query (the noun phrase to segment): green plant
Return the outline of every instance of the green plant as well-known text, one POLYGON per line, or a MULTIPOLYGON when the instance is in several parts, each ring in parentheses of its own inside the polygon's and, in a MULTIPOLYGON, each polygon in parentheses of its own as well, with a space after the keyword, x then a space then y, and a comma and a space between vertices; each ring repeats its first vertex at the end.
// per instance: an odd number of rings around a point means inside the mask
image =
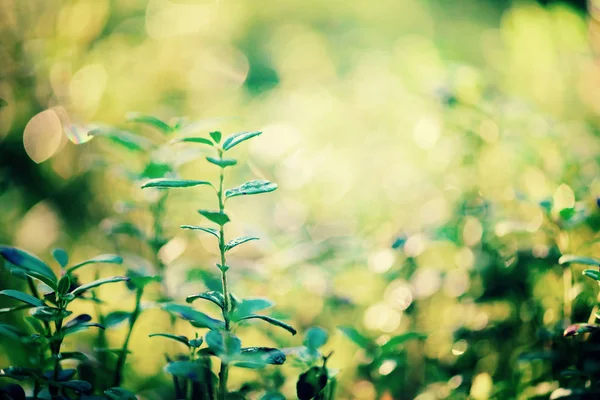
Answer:
POLYGON ((0 256, 6 260, 5 266, 13 275, 26 281, 31 294, 16 290, 9 289, 1 290, 0 294, 13 299, 23 304, 2 310, 2 312, 13 312, 28 309, 30 316, 25 318, 35 333, 27 333, 10 324, 0 324, 0 334, 7 338, 21 343, 28 348, 31 359, 30 365, 23 367, 11 367, 0 370, 0 376, 21 380, 29 379, 33 381, 33 398, 37 399, 42 389, 47 388, 52 399, 64 398, 68 392, 89 394, 93 387, 86 381, 72 379, 77 372, 73 369, 62 369, 61 361, 72 359, 84 361, 87 357, 81 352, 63 352, 62 345, 65 337, 93 327, 104 329, 102 325, 92 322, 90 314, 82 314, 67 320, 72 314, 68 307, 74 300, 85 299, 87 292, 104 284, 129 281, 129 278, 118 276, 100 279, 79 286, 75 273, 79 268, 98 263, 111 263, 120 264, 123 260, 118 256, 109 254, 101 255, 79 263, 70 265, 67 253, 61 249, 53 250, 53 257, 60 266, 61 274, 58 278, 52 268, 39 258, 23 250, 14 247, 0 246, 0 256), (41 291, 37 288, 36 281, 42 282, 43 286, 41 291))
POLYGON ((173 142, 201 144, 213 148, 217 156, 207 156, 206 160, 219 168, 218 184, 214 185, 210 181, 169 178, 152 179, 144 184, 142 188, 159 190, 202 186, 212 188, 216 195, 217 205, 216 209, 200 209, 198 214, 215 224, 216 228, 192 225, 182 225, 183 229, 201 231, 213 236, 216 240, 219 251, 219 260, 216 265, 221 274, 221 291, 209 291, 188 296, 186 300, 189 304, 199 299, 214 303, 221 310, 222 320, 215 319, 191 307, 168 302, 161 307, 166 311, 190 322, 194 327, 210 329, 203 341, 169 334, 156 334, 179 342, 191 348, 186 360, 172 361, 164 369, 178 379, 174 381, 176 393, 185 394, 188 387, 192 388, 190 395, 193 399, 196 391, 201 390, 200 383, 204 384, 210 396, 214 395, 214 390, 210 389, 216 380, 210 372, 210 363, 205 356, 214 356, 220 359, 220 369, 218 379, 218 398, 223 400, 232 396, 229 392, 227 384, 230 367, 260 368, 270 364, 284 364, 286 355, 278 349, 266 347, 241 347, 241 340, 233 333, 236 327, 250 320, 261 320, 286 330, 294 335, 296 331, 293 327, 284 322, 269 316, 256 313, 274 305, 271 301, 261 298, 239 299, 231 293, 227 272, 230 267, 227 261, 227 253, 238 246, 259 238, 247 236, 226 240, 225 225, 231 221, 226 211, 226 202, 234 197, 267 193, 277 189, 277 184, 264 180, 254 180, 226 190, 224 181, 226 168, 236 165, 238 160, 224 157, 226 153, 239 144, 262 133, 260 132, 241 132, 223 138, 220 132, 210 132, 210 138, 198 137, 184 137, 173 142), (199 348, 205 342, 207 347, 199 348))

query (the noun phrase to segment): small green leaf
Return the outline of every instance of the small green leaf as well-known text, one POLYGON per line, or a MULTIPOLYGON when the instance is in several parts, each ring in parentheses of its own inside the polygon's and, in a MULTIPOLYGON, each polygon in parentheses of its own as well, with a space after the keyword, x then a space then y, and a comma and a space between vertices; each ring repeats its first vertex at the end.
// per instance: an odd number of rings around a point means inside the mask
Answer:
POLYGON ((202 364, 198 362, 188 361, 175 361, 167 364, 164 368, 165 372, 180 378, 190 379, 194 381, 201 381, 205 375, 205 371, 206 367, 202 364))
POLYGON ((135 122, 152 126, 160 131, 165 134, 170 134, 173 130, 171 126, 158 118, 149 115, 145 115, 137 112, 131 112, 126 115, 126 120, 129 122, 135 122))
POLYGON ((113 400, 137 400, 137 397, 131 392, 125 389, 118 387, 113 387, 104 391, 104 394, 108 399, 113 400))
POLYGON ((162 277, 158 275, 146 276, 132 270, 127 270, 127 277, 131 280, 127 284, 128 288, 131 290, 139 289, 143 289, 149 284, 162 281, 162 277))
POLYGON ((86 265, 100 263, 118 264, 122 264, 123 260, 120 256, 112 254, 103 254, 97 256, 93 258, 77 264, 67 269, 67 272, 70 273, 86 265))
POLYGON ((584 257, 573 255, 564 255, 559 258, 559 264, 569 264, 574 263, 593 266, 600 267, 600 260, 590 257, 584 257))
POLYGON ((189 341, 187 337, 180 335, 176 335, 165 333, 156 333, 154 334, 150 334, 149 337, 163 337, 176 341, 185 345, 188 347, 190 347, 189 341))
POLYGON ((80 324, 91 321, 92 317, 88 314, 82 314, 70 320, 65 324, 62 326, 65 328, 71 327, 80 324))
POLYGON ((146 151, 153 147, 153 142, 146 138, 130 132, 124 131, 109 127, 102 128, 91 129, 88 133, 88 135, 98 137, 105 137, 113 142, 133 151, 146 151))
POLYGON ((10 263, 14 266, 11 270, 12 273, 20 273, 31 277, 32 278, 39 280, 53 289, 56 289, 57 278, 52 269, 44 262, 32 254, 18 248, 6 246, 0 246, 0 256, 10 263))
POLYGON ((56 308, 44 306, 34 308, 30 309, 30 315, 40 320, 48 322, 61 320, 67 317, 73 313, 67 310, 63 310, 56 308))
POLYGON ((219 239, 220 235, 219 231, 213 228, 207 228, 198 226, 190 225, 181 225, 180 227, 181 229, 198 230, 208 233, 214 236, 218 239, 219 239))
POLYGON ((62 386, 68 388, 75 391, 79 393, 87 393, 91 392, 92 388, 91 384, 88 382, 80 380, 70 380, 72 381, 62 382, 59 384, 62 386))
POLYGON ((212 222, 222 226, 229 222, 230 221, 229 217, 225 213, 217 211, 202 210, 198 210, 199 213, 206 218, 212 222))
POLYGON ((403 334, 393 337, 386 342, 381 348, 383 353, 387 353, 396 350, 397 347, 403 344, 408 341, 413 340, 419 340, 426 339, 427 335, 417 332, 408 332, 403 334))
POLYGON ((229 359, 240 352, 241 346, 241 340, 231 332, 219 330, 211 330, 205 335, 205 340, 210 349, 218 356, 225 359, 229 359))
POLYGON ((229 241, 225 246, 225 251, 228 251, 241 244, 254 240, 258 240, 260 239, 256 237, 244 236, 243 237, 239 237, 235 239, 229 241))
POLYGON ((85 322, 87 323, 82 323, 63 329, 61 333, 63 337, 64 337, 71 334, 85 330, 86 330, 92 327, 98 328, 104 330, 105 328, 104 326, 98 323, 97 323, 85 322))
POLYGON ((206 181, 198 180, 173 179, 165 178, 160 178, 147 181, 141 188, 156 188, 160 189, 177 188, 185 188, 204 185, 213 186, 210 182, 206 181))
POLYGON ((108 327, 106 328, 115 327, 130 319, 132 313, 120 310, 111 312, 105 316, 103 323, 108 327))
POLYGON ((222 136, 222 133, 219 131, 212 131, 214 132, 210 132, 209 134, 213 140, 214 142, 218 144, 221 140, 222 136))
POLYGON ((208 291, 202 293, 191 295, 186 298, 186 303, 191 303, 197 299, 202 299, 207 300, 212 302, 218 306, 222 309, 224 308, 224 298, 221 292, 215 291, 208 291))
POLYGON ((238 144, 251 138, 259 135, 263 132, 240 132, 229 135, 224 141, 223 144, 223 150, 228 150, 232 148, 238 144))
POLYGON ((52 254, 54 258, 59 264, 62 268, 64 268, 68 265, 69 259, 68 255, 65 250, 60 248, 57 248, 52 251, 52 254))
POLYGON ((319 327, 312 327, 307 331, 305 335, 303 345, 312 350, 317 350, 321 347, 327 342, 328 338, 327 332, 323 328, 319 327))
POLYGON ((209 156, 207 156, 206 159, 209 162, 222 168, 227 168, 225 167, 233 166, 237 164, 237 160, 233 159, 221 159, 209 156))
POLYGON ((294 336, 297 332, 292 326, 288 324, 274 318, 268 316, 260 315, 250 315, 239 319, 240 322, 244 320, 256 319, 260 319, 274 325, 284 329, 291 333, 294 336))
POLYGON ((190 322, 194 326, 198 328, 202 328, 217 329, 223 327, 224 325, 223 321, 214 319, 205 314, 194 309, 188 306, 175 304, 176 303, 164 303, 161 308, 166 311, 190 322))
POLYGON ((586 269, 588 270, 583 271, 583 274, 597 281, 600 281, 600 271, 596 270, 586 269))
POLYGON ((235 359, 235 365, 239 367, 252 368, 261 368, 269 364, 274 365, 280 365, 285 363, 286 359, 286 355, 279 349, 266 347, 250 347, 246 348, 242 348, 239 355, 235 359))
POLYGON ((374 343, 369 339, 363 335, 358 332, 355 328, 348 326, 342 326, 338 328, 343 334, 360 347, 366 350, 370 350, 374 347, 374 343))
POLYGON ((190 347, 197 348, 201 347, 204 341, 202 337, 197 337, 197 338, 189 340, 189 343, 190 347))
POLYGON ((186 138, 181 138, 175 139, 171 142, 172 144, 177 143, 191 143, 204 144, 212 147, 214 146, 213 142, 208 139, 200 137, 184 137, 186 138))
POLYGON ((69 274, 64 274, 66 275, 62 276, 58 283, 57 288, 57 292, 60 296, 64 295, 69 292, 69 290, 71 286, 71 280, 69 274))
POLYGON ((27 304, 33 307, 41 307, 45 305, 41 300, 26 293, 15 290, 7 289, 0 291, 0 295, 3 295, 9 297, 27 304))
POLYGON ((273 306, 273 302, 267 299, 263 298, 254 298, 250 299, 245 299, 240 302, 236 305, 232 311, 231 316, 232 321, 238 321, 246 317, 254 314, 259 311, 269 308, 273 306))
POLYGON ((226 198, 230 198, 243 195, 251 195, 264 193, 271 192, 277 189, 277 184, 264 180, 254 180, 245 183, 237 187, 225 191, 226 198))
POLYGON ((112 277, 108 278, 100 279, 78 287, 71 292, 74 296, 79 295, 87 290, 106 284, 125 281, 129 281, 129 278, 120 276, 115 276, 117 277, 112 277))
POLYGON ((327 368, 323 368, 315 366, 300 375, 299 379, 296 386, 297 396, 299 400, 308 400, 316 398, 326 386, 328 381, 327 368))

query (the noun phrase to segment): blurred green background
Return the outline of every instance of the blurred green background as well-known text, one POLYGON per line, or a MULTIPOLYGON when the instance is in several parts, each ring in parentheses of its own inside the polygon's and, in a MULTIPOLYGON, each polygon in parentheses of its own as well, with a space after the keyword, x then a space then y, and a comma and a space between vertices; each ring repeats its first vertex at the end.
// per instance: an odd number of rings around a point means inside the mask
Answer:
MULTIPOLYGON (((123 178, 123 171, 140 169, 141 159, 86 135, 90 123, 103 122, 134 129, 123 122, 126 112, 139 111, 167 119, 181 116, 200 121, 203 130, 260 130, 265 133, 237 154, 246 166, 227 179, 232 185, 254 175, 277 182, 281 188, 272 195, 233 204, 233 231, 259 233, 263 240, 233 254, 230 273, 234 291, 242 296, 268 296, 301 331, 316 324, 330 332, 331 366, 340 369, 339 399, 546 398, 561 385, 560 369, 578 361, 569 358, 571 343, 548 339, 571 321, 585 321, 595 300, 594 286, 573 273, 574 286, 564 289, 564 270, 555 263, 561 253, 597 254, 594 238, 600 224, 595 199, 600 194, 599 159, 600 66, 595 55, 600 45, 600 3, 571 2, 400 0, 303 1, 199 0, 1 0, 0 5, 0 95, 8 104, 0 110, 0 241, 27 249, 47 259, 51 248, 62 245, 76 260, 115 249, 103 229, 117 213, 143 224, 149 216, 126 207, 125 200, 144 201, 146 194, 123 178), (399 357, 377 363, 335 329, 349 324, 378 342, 407 331, 425 332, 428 339, 408 344, 399 357), (565 209, 587 210, 584 225, 554 224, 539 203, 551 199, 550 217, 565 209)), ((166 236, 171 239, 160 253, 168 267, 167 286, 181 298, 215 284, 214 249, 205 239, 179 230, 181 223, 195 223, 195 212, 207 199, 193 191, 172 193, 167 204, 166 236)), ((154 399, 157 382, 167 381, 161 369, 169 346, 146 337, 169 323, 166 313, 149 308, 137 325, 125 384, 154 399)), ((214 180, 214 170, 176 145, 168 156, 181 162, 182 177, 214 180)), ((99 292, 107 299, 106 310, 134 303, 130 293, 109 286, 99 292)), ((302 339, 245 331, 242 339, 293 346, 302 339)), ((1 366, 24 357, 8 344, 0 354, 1 366)), ((1 270, 0 288, 21 284, 1 270)), ((92 348, 92 334, 87 340, 66 343, 73 348, 92 348)), ((120 344, 125 330, 110 330, 109 341, 120 344)), ((234 386, 256 372, 241 372, 231 375, 234 386)), ((291 377, 284 386, 292 398, 295 381, 291 377)), ((119 273, 119 266, 101 270, 101 274, 119 273)), ((182 323, 179 331, 191 333, 191 327, 182 323)), ((95 310, 85 303, 81 309, 93 314, 95 310)), ((131 254, 140 250, 124 244, 131 254)))

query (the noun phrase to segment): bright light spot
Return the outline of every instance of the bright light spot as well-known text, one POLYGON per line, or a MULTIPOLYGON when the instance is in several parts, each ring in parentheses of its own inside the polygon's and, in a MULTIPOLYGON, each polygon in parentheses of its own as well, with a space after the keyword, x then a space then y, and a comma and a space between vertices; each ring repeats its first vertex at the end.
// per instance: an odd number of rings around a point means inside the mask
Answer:
POLYGON ((379 374, 384 375, 388 375, 396 368, 397 364, 397 362, 393 360, 385 360, 381 365, 378 370, 379 374))
POLYGON ((486 119, 481 122, 479 132, 481 138, 490 143, 494 142, 498 139, 499 133, 499 129, 497 124, 491 119, 486 119))
POLYGON ((566 208, 570 208, 574 207, 575 203, 575 196, 573 190, 569 186, 565 184, 561 184, 556 190, 553 197, 554 207, 557 210, 561 210, 566 208))
POLYGON ((61 123, 56 113, 52 110, 45 110, 34 116, 28 123, 25 128, 23 135, 23 141, 25 150, 30 158, 36 163, 40 163, 50 158, 58 149, 60 145, 62 137, 62 128, 61 123))
POLYGON ((404 246, 404 250, 407 256, 411 257, 415 257, 421 254, 425 250, 426 244, 426 240, 424 236, 420 234, 418 234, 409 237, 406 241, 404 246))
POLYGON ((465 245, 470 246, 474 246, 480 242, 483 233, 483 229, 481 223, 477 218, 471 217, 467 217, 464 225, 462 234, 465 245))
POLYGON ((470 269, 473 267, 475 260, 475 256, 472 250, 467 247, 462 247, 456 254, 454 258, 456 265, 461 268, 470 269))
POLYGON ((365 380, 363 380, 358 382, 354 385, 352 393, 354 398, 363 400, 372 399, 376 398, 377 393, 375 388, 373 384, 365 380))
POLYGON ((413 130, 413 138, 415 142, 420 148, 425 149, 429 149, 433 148, 436 144, 440 136, 441 132, 441 125, 440 121, 436 118, 432 116, 424 116, 417 122, 413 130))
POLYGON ((459 269, 453 269, 447 273, 445 280, 444 286, 444 290, 449 296, 454 297, 458 297, 465 293, 469 287, 469 275, 466 271, 459 269))
POLYGON ((421 206, 420 211, 421 218, 425 224, 437 224, 441 222, 447 213, 447 207, 446 200, 441 197, 437 197, 439 198, 434 198, 428 201, 421 206))
POLYGON ((106 87, 108 79, 107 73, 101 64, 93 64, 85 66, 76 72, 71 81, 69 87, 69 91, 71 104, 78 112, 87 117, 91 117, 96 111, 106 87))
POLYGON ((462 384, 463 380, 462 376, 458 375, 454 375, 448 382, 448 384, 451 389, 456 389, 462 384))
POLYGON ((73 123, 70 118, 66 109, 62 106, 58 106, 53 108, 62 124, 64 134, 72 143, 76 144, 80 144, 85 143, 92 139, 93 136, 88 135, 89 131, 95 127, 93 126, 85 126, 78 124, 73 123))
POLYGON ((467 349, 468 344, 467 344, 466 340, 462 339, 462 340, 457 341, 454 345, 452 349, 452 354, 456 355, 457 356, 464 354, 467 349))
POLYGON ((435 269, 429 268, 423 268, 417 270, 413 276, 411 281, 413 292, 416 298, 424 298, 428 297, 432 295, 439 290, 442 282, 441 276, 439 271, 435 269))
POLYGON ((249 71, 249 63, 247 57, 240 51, 232 47, 216 47, 212 48, 199 50, 194 64, 189 71, 189 81, 191 86, 195 89, 204 89, 208 90, 225 89, 234 89, 240 87, 245 81, 249 71))
POLYGON ((180 256, 181 256, 187 247, 187 240, 183 237, 175 237, 164 245, 159 251, 158 256, 164 263, 168 265, 180 256))
POLYGON ((211 2, 203 4, 196 4, 163 0, 152 0, 148 2, 146 13, 146 29, 149 37, 154 38, 165 38, 189 34, 198 33, 212 28, 216 10, 215 3, 211 2))
POLYGON ((472 398, 476 400, 485 400, 489 399, 492 390, 493 382, 492 378, 489 374, 484 372, 477 375, 475 377, 472 384, 470 393, 472 398))
POLYGON ((55 210, 51 208, 46 202, 40 202, 31 208, 22 219, 15 236, 15 244, 20 247, 26 248, 32 251, 38 252, 43 251, 50 247, 58 239, 60 232, 60 221, 57 216, 55 210))
POLYGON ((406 281, 397 280, 390 283, 387 288, 384 295, 385 300, 393 307, 401 311, 406 310, 411 304, 413 300, 413 296, 410 287, 406 281))
POLYGON ((391 332, 398 328, 401 318, 401 314, 385 303, 378 303, 368 308, 364 315, 364 323, 369 329, 380 330, 386 332, 391 332))
POLYGON ((391 249, 382 249, 370 255, 368 261, 368 265, 370 270, 377 273, 383 273, 389 270, 393 265, 395 261, 396 257, 395 252, 391 249))

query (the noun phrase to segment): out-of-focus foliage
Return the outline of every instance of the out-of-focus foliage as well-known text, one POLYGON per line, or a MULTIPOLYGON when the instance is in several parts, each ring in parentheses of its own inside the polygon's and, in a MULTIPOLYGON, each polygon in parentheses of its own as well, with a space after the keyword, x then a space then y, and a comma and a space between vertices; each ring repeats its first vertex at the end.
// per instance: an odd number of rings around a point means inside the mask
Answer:
MULTIPOLYGON (((212 132, 262 131, 237 158, 250 168, 234 168, 228 180, 232 188, 254 176, 278 183, 279 189, 261 201, 231 202, 228 208, 243 224, 230 224, 231 233, 262 237, 230 252, 233 289, 237 294, 270 297, 301 332, 316 324, 330 334, 322 354, 333 352, 326 367, 337 370, 337 397, 363 399, 560 398, 581 389, 598 389, 597 338, 583 327, 577 337, 562 337, 572 323, 594 323, 597 286, 579 273, 594 267, 557 262, 564 255, 598 257, 599 136, 600 68, 595 54, 600 48, 600 4, 591 0, 588 14, 561 3, 413 0, 349 1, 152 0, 0 1, 0 99, 0 179, 0 241, 43 255, 56 246, 66 248, 74 261, 117 250, 130 269, 153 271, 138 255, 165 266, 165 292, 180 296, 220 288, 213 237, 179 230, 199 204, 211 200, 200 190, 174 191, 165 201, 162 231, 154 239, 158 257, 134 238, 111 239, 114 227, 147 240, 155 197, 129 181, 161 178, 175 165, 183 179, 216 179, 202 146, 174 144, 148 164, 148 143, 165 141, 164 131, 190 125, 187 135, 212 132), (133 133, 115 137, 109 126, 133 133), (169 125, 143 118, 155 114, 169 125), (92 128, 107 138, 87 135, 92 128)), ((161 289, 151 286, 131 341, 123 386, 151 399, 172 396, 163 358, 179 344, 147 337, 148 333, 168 331, 172 321, 151 302, 160 300, 161 289)), ((106 285, 95 291, 105 304, 73 304, 74 312, 95 315, 134 309, 135 299, 124 285, 106 285)), ((299 375, 316 366, 289 363, 261 377, 266 387, 294 397, 299 375)), ((122 345, 127 325, 115 323, 99 345, 95 333, 83 333, 63 344, 69 351, 88 351, 122 345)), ((243 332, 243 343, 269 343, 274 347, 301 347, 303 334, 294 338, 262 331, 243 332)), ((3 339, 0 366, 28 363, 26 354, 3 339)), ((101 265, 80 270, 82 281, 123 273, 123 267, 101 265)), ((0 289, 19 287, 23 283, 0 268, 0 289)), ((258 378, 256 371, 231 374, 233 387, 258 378)), ((17 313, 2 315, 3 322, 26 329, 17 313)), ((191 339, 194 328, 179 321, 176 330, 191 339)))

